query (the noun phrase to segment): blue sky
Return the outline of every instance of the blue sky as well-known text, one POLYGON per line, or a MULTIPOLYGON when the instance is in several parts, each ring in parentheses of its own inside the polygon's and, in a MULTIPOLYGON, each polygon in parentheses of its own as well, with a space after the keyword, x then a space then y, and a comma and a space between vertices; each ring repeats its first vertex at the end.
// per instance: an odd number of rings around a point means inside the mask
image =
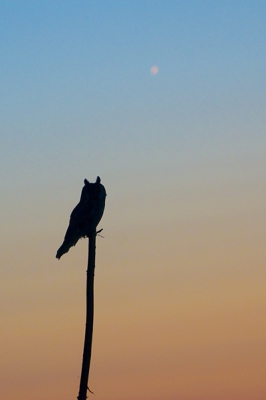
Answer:
POLYGON ((31 166, 48 158, 63 163, 61 157, 65 154, 73 161, 76 150, 85 149, 89 156, 98 159, 103 154, 114 153, 116 158, 124 151, 128 163, 135 158, 131 153, 133 147, 138 152, 149 144, 156 147, 155 156, 160 150, 160 146, 168 141, 171 148, 179 137, 182 146, 189 135, 200 142, 199 136, 209 135, 210 144, 215 135, 220 135, 219 124, 234 125, 234 119, 242 119, 244 126, 251 119, 261 120, 263 112, 261 106, 265 91, 265 40, 265 5, 261 2, 174 2, 98 2, 28 2, 12 1, 2 3, 1 42, 3 60, 1 74, 2 99, 1 103, 3 131, 8 146, 12 143, 14 155, 31 153, 32 161, 31 166), (148 74, 151 65, 159 65, 160 73, 153 77, 148 74), (190 133, 183 125, 192 124, 190 133), (209 128, 204 122, 212 117, 209 128))
POLYGON ((175 153, 178 158, 196 157, 228 150, 232 145, 238 152, 243 147, 260 147, 260 125, 264 122, 265 76, 265 5, 261 2, 170 1, 166 2, 85 2, 61 1, 29 2, 2 2, 1 41, 3 60, 1 71, 1 88, 2 129, 4 140, 2 163, 10 172, 15 169, 14 178, 20 171, 27 175, 37 173, 58 179, 62 168, 70 174, 86 169, 92 171, 92 177, 99 171, 113 170, 114 176, 122 169, 153 169, 156 163, 159 169, 175 153), (150 76, 149 71, 152 65, 158 65, 160 72, 155 76, 150 76), (245 131, 248 125, 252 125, 252 135, 245 131))

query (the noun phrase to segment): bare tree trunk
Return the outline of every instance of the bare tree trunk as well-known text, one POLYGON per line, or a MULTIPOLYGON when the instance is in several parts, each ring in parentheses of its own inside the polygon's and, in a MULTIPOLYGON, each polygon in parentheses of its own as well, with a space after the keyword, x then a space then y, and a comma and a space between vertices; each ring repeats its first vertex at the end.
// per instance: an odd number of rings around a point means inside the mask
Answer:
POLYGON ((87 398, 88 383, 90 366, 92 344, 93 326, 94 302, 94 280, 95 260, 96 238, 96 228, 95 231, 89 236, 88 255, 87 281, 86 290, 86 323, 84 344, 83 357, 82 368, 81 373, 79 393, 77 399, 80 400, 86 400, 87 398))

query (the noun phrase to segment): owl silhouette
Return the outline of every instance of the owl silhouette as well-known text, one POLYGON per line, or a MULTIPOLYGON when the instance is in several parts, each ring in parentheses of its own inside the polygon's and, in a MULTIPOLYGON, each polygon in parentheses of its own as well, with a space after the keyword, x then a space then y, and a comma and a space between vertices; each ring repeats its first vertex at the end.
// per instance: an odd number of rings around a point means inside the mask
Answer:
POLYGON ((95 183, 90 183, 86 178, 84 181, 84 186, 81 193, 80 201, 73 210, 70 216, 70 220, 68 228, 65 235, 63 243, 57 251, 56 258, 60 259, 63 254, 67 253, 72 246, 75 246, 79 239, 82 238, 89 237, 95 230, 102 217, 104 211, 105 205, 106 192, 104 187, 101 183, 100 177, 97 178, 95 183))

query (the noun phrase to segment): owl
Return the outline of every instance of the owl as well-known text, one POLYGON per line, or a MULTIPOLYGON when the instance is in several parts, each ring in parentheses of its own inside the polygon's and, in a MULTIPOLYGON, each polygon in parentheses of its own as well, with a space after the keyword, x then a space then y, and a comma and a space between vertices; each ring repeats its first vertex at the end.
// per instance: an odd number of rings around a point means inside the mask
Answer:
POLYGON ((80 200, 76 207, 73 210, 70 216, 70 220, 68 228, 65 235, 63 243, 57 251, 56 258, 60 259, 62 255, 69 251, 70 247, 75 246, 79 239, 82 238, 89 237, 95 230, 102 217, 104 211, 105 205, 106 192, 104 187, 101 183, 100 177, 97 178, 95 183, 90 183, 86 178, 84 181, 84 186, 82 190, 80 200))

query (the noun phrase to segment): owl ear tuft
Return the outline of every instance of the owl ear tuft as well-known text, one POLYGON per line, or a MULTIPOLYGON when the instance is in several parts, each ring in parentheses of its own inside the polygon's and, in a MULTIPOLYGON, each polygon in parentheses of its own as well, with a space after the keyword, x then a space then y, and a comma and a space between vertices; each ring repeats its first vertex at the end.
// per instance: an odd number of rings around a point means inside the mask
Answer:
POLYGON ((87 185, 89 184, 89 181, 86 179, 84 179, 84 184, 87 185))
POLYGON ((98 176, 97 175, 96 182, 98 185, 101 181, 100 177, 98 176))

